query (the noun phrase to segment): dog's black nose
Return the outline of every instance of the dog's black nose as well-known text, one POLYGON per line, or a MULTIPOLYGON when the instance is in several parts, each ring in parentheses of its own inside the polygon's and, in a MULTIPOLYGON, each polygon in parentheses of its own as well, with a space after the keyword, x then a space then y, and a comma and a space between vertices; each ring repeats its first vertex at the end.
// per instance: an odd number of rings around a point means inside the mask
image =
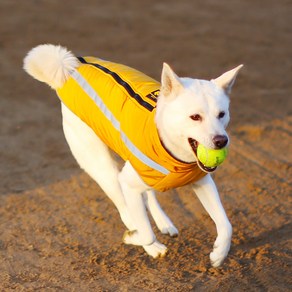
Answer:
POLYGON ((228 137, 224 135, 217 135, 213 137, 213 142, 216 147, 216 149, 220 149, 225 147, 227 145, 228 141, 228 137))

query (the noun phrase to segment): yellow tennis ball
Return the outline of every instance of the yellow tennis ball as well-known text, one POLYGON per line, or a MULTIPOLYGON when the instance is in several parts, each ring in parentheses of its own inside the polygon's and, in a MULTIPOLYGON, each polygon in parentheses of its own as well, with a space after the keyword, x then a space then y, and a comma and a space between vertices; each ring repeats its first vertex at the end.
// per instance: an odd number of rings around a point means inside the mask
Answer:
POLYGON ((220 149, 211 149, 207 148, 201 144, 199 144, 197 148, 197 157, 198 159, 204 166, 209 167, 215 167, 221 164, 225 159, 227 155, 228 151, 227 147, 220 149))

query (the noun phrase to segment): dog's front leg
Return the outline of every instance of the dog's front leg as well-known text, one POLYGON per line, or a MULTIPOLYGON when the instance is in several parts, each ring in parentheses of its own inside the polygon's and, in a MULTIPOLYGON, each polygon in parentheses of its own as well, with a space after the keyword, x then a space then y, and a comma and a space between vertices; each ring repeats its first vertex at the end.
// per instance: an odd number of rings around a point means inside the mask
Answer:
POLYGON ((158 242, 152 229, 147 213, 142 194, 148 187, 141 179, 128 161, 124 167, 119 175, 119 180, 125 199, 128 210, 134 224, 135 230, 126 231, 124 235, 123 240, 126 244, 142 245, 146 252, 150 255, 155 258, 166 254, 167 250, 166 246, 158 242))
POLYGON ((217 232, 217 236, 216 240, 214 244, 214 248, 210 255, 211 262, 214 267, 220 266, 226 257, 228 253, 230 248, 232 232, 232 228, 221 202, 216 186, 213 180, 209 174, 195 184, 193 188, 202 204, 216 225, 217 232))

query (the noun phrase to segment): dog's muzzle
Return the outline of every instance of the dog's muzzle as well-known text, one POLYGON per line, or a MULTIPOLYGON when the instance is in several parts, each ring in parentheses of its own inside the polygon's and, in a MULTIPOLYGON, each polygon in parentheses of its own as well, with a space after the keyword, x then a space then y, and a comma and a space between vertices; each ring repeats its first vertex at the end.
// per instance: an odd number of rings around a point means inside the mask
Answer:
POLYGON ((208 167, 204 165, 199 160, 197 156, 197 148, 199 144, 199 142, 192 138, 188 138, 188 141, 194 153, 197 160, 197 163, 201 170, 208 173, 211 173, 215 171, 217 167, 208 167))

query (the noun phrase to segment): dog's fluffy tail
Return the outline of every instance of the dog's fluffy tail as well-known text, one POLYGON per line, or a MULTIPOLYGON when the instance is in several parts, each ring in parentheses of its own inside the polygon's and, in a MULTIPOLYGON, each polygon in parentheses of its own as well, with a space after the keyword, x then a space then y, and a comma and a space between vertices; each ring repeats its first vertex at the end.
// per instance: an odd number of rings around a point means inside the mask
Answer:
POLYGON ((24 59, 24 63, 23 67, 26 72, 36 79, 47 84, 54 89, 61 88, 70 75, 70 73, 76 69, 79 65, 78 59, 69 51, 66 48, 49 44, 44 44, 36 47, 29 51, 27 55, 24 59))

